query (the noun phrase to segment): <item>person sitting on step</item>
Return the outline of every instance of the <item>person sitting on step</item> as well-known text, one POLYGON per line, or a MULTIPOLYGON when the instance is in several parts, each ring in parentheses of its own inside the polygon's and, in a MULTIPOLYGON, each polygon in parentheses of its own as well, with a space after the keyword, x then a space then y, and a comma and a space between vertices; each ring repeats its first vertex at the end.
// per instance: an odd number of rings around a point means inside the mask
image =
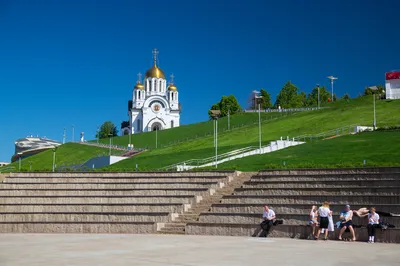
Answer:
MULTIPOLYGON (((357 210, 353 210, 353 213, 360 217, 364 217, 370 214, 371 213, 370 209, 364 207, 357 210)), ((375 212, 380 216, 385 217, 400 217, 400 214, 390 213, 378 211, 375 212)))
POLYGON ((259 236, 263 237, 267 237, 269 233, 271 228, 273 225, 273 221, 276 217, 275 212, 271 209, 270 209, 268 205, 265 205, 264 208, 263 217, 263 221, 260 225, 263 231, 261 235, 259 236))
POLYGON ((341 229, 339 235, 339 240, 342 240, 342 235, 346 230, 348 228, 352 235, 352 240, 354 241, 356 240, 355 235, 355 234, 352 222, 353 212, 350 208, 350 205, 346 205, 345 208, 345 210, 340 213, 340 217, 339 218, 341 221, 340 227, 341 229))

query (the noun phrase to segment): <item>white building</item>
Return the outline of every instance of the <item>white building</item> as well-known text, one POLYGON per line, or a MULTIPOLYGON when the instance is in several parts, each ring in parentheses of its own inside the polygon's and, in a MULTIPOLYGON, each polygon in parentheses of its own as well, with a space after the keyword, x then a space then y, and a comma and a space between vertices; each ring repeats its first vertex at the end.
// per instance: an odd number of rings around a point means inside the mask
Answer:
POLYGON ((154 65, 146 71, 143 83, 142 82, 140 72, 138 75, 138 80, 133 90, 132 101, 129 101, 128 110, 129 122, 122 126, 121 131, 122 135, 132 134, 172 128, 180 126, 180 107, 178 90, 174 83, 172 74, 168 87, 164 72, 157 66, 157 56, 158 52, 155 48, 153 51, 154 61, 154 65))
POLYGON ((392 71, 394 72, 390 72, 386 73, 386 80, 385 84, 386 94, 386 99, 400 99, 400 72, 398 71, 392 71))

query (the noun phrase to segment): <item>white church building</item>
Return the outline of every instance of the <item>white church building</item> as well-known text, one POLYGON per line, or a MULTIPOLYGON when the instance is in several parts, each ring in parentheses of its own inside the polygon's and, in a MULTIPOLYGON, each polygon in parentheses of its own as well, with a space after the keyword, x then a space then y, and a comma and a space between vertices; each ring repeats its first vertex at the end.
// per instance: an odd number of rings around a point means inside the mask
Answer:
POLYGON ((132 99, 128 103, 128 110, 129 122, 122 123, 121 128, 121 134, 124 135, 167 129, 180 126, 180 107, 178 90, 174 83, 173 76, 172 74, 168 86, 164 72, 157 66, 157 56, 158 52, 155 48, 153 51, 154 63, 152 67, 146 71, 143 82, 142 84, 141 75, 139 72, 137 82, 133 90, 132 99))

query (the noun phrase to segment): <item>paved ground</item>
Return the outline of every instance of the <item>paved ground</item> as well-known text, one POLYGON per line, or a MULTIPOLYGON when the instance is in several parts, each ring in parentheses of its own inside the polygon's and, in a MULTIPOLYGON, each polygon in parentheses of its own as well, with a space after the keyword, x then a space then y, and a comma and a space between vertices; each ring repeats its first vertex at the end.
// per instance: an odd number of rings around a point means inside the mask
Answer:
POLYGON ((316 265, 320 266, 337 265, 400 265, 400 246, 393 244, 375 244, 329 241, 311 241, 288 239, 267 239, 240 237, 188 236, 138 235, 81 235, 11 234, 1 234, 0 239, 0 266, 28 265, 32 266, 41 265, 72 265, 76 266, 99 265, 113 266, 126 265, 171 265, 186 266, 203 265, 228 266, 243 265, 249 266, 256 265, 308 265, 316 265))

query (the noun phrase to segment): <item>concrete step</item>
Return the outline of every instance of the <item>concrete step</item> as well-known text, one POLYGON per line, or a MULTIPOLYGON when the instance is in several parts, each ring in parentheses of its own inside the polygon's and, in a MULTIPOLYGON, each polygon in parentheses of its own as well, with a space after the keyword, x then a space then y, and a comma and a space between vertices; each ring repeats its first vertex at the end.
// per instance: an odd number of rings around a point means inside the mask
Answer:
POLYGON ((122 213, 98 213, 80 212, 82 213, 74 212, 51 212, 53 213, 38 212, 14 213, 10 212, 0 212, 0 222, 71 222, 110 222, 108 223, 116 222, 167 222, 171 220, 171 213, 166 213, 154 212, 156 213, 148 212, 122 213))
POLYGON ((263 170, 259 172, 259 175, 271 175, 275 176, 290 175, 290 176, 297 175, 333 175, 333 174, 337 175, 360 174, 358 175, 366 174, 364 175, 375 174, 395 174, 400 173, 400 167, 386 167, 368 168, 364 167, 362 168, 346 168, 338 169, 340 168, 320 169, 295 169, 273 170, 263 170))
MULTIPOLYGON (((262 213, 264 209, 264 204, 260 204, 256 203, 254 204, 250 203, 226 204, 218 203, 211 206, 211 212, 232 213, 262 213)), ((279 213, 289 213, 298 214, 309 213, 311 209, 311 205, 307 204, 297 204, 292 203, 288 204, 274 204, 269 206, 276 212, 279 213)), ((400 213, 400 205, 394 204, 374 204, 374 206, 378 211, 396 213, 400 213)), ((336 212, 340 211, 344 208, 344 204, 331 204, 330 209, 336 212)), ((351 208, 353 210, 357 210, 366 207, 370 207, 365 205, 353 205, 352 203, 351 208)))
POLYGON ((163 229, 172 228, 184 229, 186 224, 184 223, 165 223, 163 229))
POLYGON ((273 181, 275 182, 263 181, 253 181, 245 182, 242 187, 245 188, 257 188, 261 189, 282 188, 315 188, 313 189, 320 188, 338 188, 355 187, 359 186, 364 187, 381 187, 396 186, 400 186, 400 180, 382 180, 377 179, 373 180, 349 181, 295 181, 279 182, 273 181))
POLYGON ((161 230, 157 232, 158 234, 173 235, 185 235, 185 231, 177 230, 175 231, 171 230, 169 231, 161 230))
MULTIPOLYGON (((214 235, 237 236, 246 236, 248 237, 253 236, 255 237, 260 235, 261 231, 259 224, 236 224, 232 223, 228 224, 216 223, 205 223, 195 222, 186 224, 186 234, 191 235, 214 235)), ((308 239, 312 231, 311 227, 302 225, 279 225, 277 226, 273 226, 269 236, 270 238, 278 237, 308 239)), ((394 228, 386 230, 376 230, 376 242, 393 243, 400 243, 400 229, 394 228)), ((358 228, 355 230, 357 241, 366 242, 368 239, 367 228, 358 228)), ((337 240, 339 231, 337 228, 334 233, 330 233, 329 238, 332 240, 337 240)))
POLYGON ((54 196, 6 196, 0 197, 0 204, 14 204, 18 203, 25 204, 126 204, 135 204, 140 203, 144 204, 161 203, 176 203, 189 204, 197 202, 202 198, 200 196, 186 195, 175 195, 153 196, 147 196, 143 195, 137 196, 127 195, 129 196, 102 196, 104 195, 93 196, 83 195, 77 196, 71 195, 73 196, 52 195, 54 196))
POLYGON ((237 195, 295 195, 303 196, 308 195, 361 195, 365 196, 374 195, 400 195, 400 187, 396 186, 392 186, 390 187, 347 187, 343 188, 331 187, 317 188, 275 188, 268 189, 258 188, 241 188, 235 189, 234 194, 237 195))
MULTIPOLYGON (((212 223, 253 223, 258 224, 262 222, 262 213, 214 213, 208 212, 210 213, 201 213, 199 217, 199 222, 212 223)), ((276 213, 277 219, 283 220, 284 224, 295 225, 306 225, 310 219, 308 214, 276 213)), ((396 227, 400 225, 400 217, 382 217, 381 221, 387 222, 396 226, 396 227)), ((366 226, 368 223, 368 219, 364 217, 362 218, 355 216, 353 218, 353 223, 366 226)), ((339 220, 339 213, 334 213, 333 220, 335 224, 339 220)))
POLYGON ((354 204, 370 206, 376 204, 400 204, 400 195, 380 195, 376 196, 354 195, 305 195, 301 196, 295 195, 287 195, 283 194, 279 195, 272 195, 264 194, 262 195, 240 195, 224 196, 221 203, 227 204, 234 203, 238 203, 271 204, 269 205, 278 204, 300 204, 321 205, 324 201, 328 201, 332 204, 354 204))
POLYGON ((174 195, 205 195, 210 193, 209 189, 205 188, 187 189, 78 189, 80 190, 72 189, 52 189, 54 190, 46 189, 22 189, 18 190, 10 189, 5 189, 0 187, 0 197, 7 196, 71 196, 138 196, 151 196, 174 195))
POLYGON ((109 213, 116 212, 118 213, 123 212, 161 212, 178 213, 182 213, 190 207, 190 204, 176 204, 164 203, 142 204, 129 203, 121 204, 109 204, 105 203, 89 204, 20 204, 0 204, 0 212, 13 212, 17 213, 36 212, 57 212, 61 211, 66 212, 105 212, 109 213))
POLYGON ((183 177, 164 176, 156 177, 117 177, 119 176, 111 177, 77 177, 73 178, 67 177, 53 177, 49 176, 49 177, 24 178, 18 177, 9 177, 5 179, 4 183, 140 183, 182 183, 205 182, 228 182, 228 177, 224 176, 214 176, 194 177, 183 177))
POLYGON ((152 222, 76 222, 52 222, 48 221, 28 222, 20 221, 18 222, 0 222, 0 233, 72 233, 79 234, 83 233, 90 234, 108 233, 119 234, 151 234, 156 232, 156 223, 152 222))
POLYGON ((399 180, 399 174, 370 174, 366 175, 354 174, 349 174, 345 175, 312 175, 304 176, 294 175, 272 176, 253 176, 250 181, 255 181, 278 182, 293 182, 300 181, 298 182, 313 181, 334 181, 338 182, 345 181, 364 181, 380 179, 391 180, 399 180))
POLYGON ((131 189, 187 189, 210 188, 215 188, 219 187, 219 182, 193 182, 191 183, 4 183, 0 185, 0 189, 13 189, 17 190, 28 189, 46 189, 50 190, 59 189, 73 189, 77 190, 84 189, 122 189, 126 190, 131 189))

